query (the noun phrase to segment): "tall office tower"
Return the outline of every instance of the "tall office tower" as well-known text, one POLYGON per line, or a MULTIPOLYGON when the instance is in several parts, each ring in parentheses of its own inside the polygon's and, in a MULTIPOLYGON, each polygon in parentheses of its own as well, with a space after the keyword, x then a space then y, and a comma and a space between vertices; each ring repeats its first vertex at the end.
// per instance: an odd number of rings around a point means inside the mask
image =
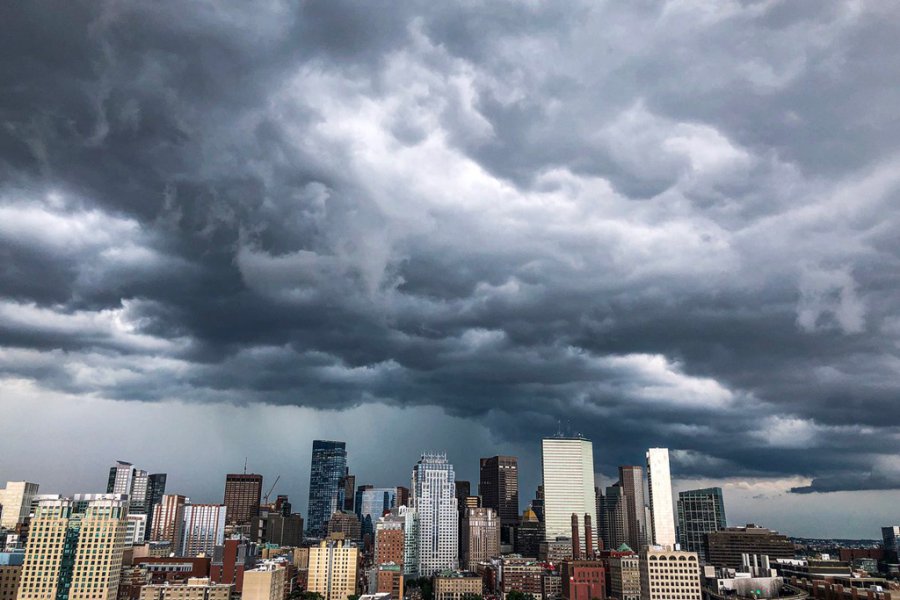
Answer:
POLYGON ((516 530, 516 534, 514 550, 523 557, 537 559, 541 541, 544 539, 542 525, 534 512, 531 508, 527 508, 523 513, 521 520, 516 530))
POLYGON ((346 600, 348 596, 355 595, 356 590, 358 555, 358 549, 340 541, 332 542, 322 541, 318 546, 311 547, 309 551, 309 558, 307 591, 321 594, 324 600, 346 600))
POLYGON ((641 466, 619 466, 619 484, 622 489, 625 507, 626 533, 626 543, 637 552, 648 543, 647 526, 645 515, 645 505, 643 475, 643 470, 641 466))
POLYGON ((117 494, 107 495, 95 495, 87 502, 83 512, 76 512, 74 500, 64 498, 40 501, 31 523, 18 596, 19 600, 116 600, 124 550, 128 503, 117 494))
POLYGON ((540 522, 544 523, 544 485, 539 485, 535 492, 535 496, 531 503, 531 507, 540 522))
POLYGON ((349 473, 349 469, 346 469, 345 475, 341 480, 339 484, 339 493, 341 497, 339 503, 340 506, 343 511, 351 512, 355 512, 355 498, 356 476, 349 473))
POLYGON ((161 501, 154 508, 149 539, 151 541, 170 541, 173 549, 177 549, 181 535, 185 505, 189 503, 190 499, 182 495, 162 495, 161 501))
POLYGON ((418 571, 420 576, 430 576, 439 571, 459 568, 458 530, 459 524, 457 502, 455 495, 455 475, 453 467, 448 461, 445 454, 433 454, 425 453, 414 467, 411 480, 411 499, 418 516, 418 571))
POLYGON ((149 484, 149 474, 147 471, 135 468, 132 472, 130 491, 125 492, 129 494, 129 513, 140 514, 146 514, 148 509, 147 503, 147 499, 149 484))
POLYGON ((205 504, 188 504, 183 507, 183 518, 180 537, 177 552, 180 556, 191 557, 204 553, 208 556, 212 556, 215 547, 223 544, 226 519, 226 509, 225 505, 205 504))
POLYGON ((463 522, 463 528, 459 534, 465 540, 463 544, 463 564, 466 569, 475 572, 478 564, 500 556, 500 520, 493 508, 469 508, 463 522))
POLYGON ((700 580, 700 568, 697 554, 692 552, 676 551, 651 546, 644 549, 640 555, 640 579, 641 600, 677 599, 682 600, 700 600, 702 596, 700 580))
POLYGON ((404 563, 405 517, 401 512, 401 508, 393 508, 391 512, 378 520, 375 530, 375 564, 394 563, 402 567, 404 563))
POLYGON ((149 474, 148 480, 146 500, 146 505, 147 509, 146 513, 148 516, 146 537, 149 538, 152 528, 152 524, 155 508, 162 500, 162 498, 165 494, 167 475, 164 473, 149 474))
POLYGON ((607 549, 614 550, 624 543, 628 544, 628 529, 626 500, 624 490, 620 484, 618 483, 606 488, 606 494, 601 496, 601 536, 603 540, 603 544, 607 549))
POLYGON ((667 448, 650 448, 646 454, 650 512, 651 521, 650 528, 652 535, 653 544, 670 548, 675 548, 676 539, 669 459, 669 452, 667 448))
POLYGON ((680 492, 677 504, 678 524, 678 533, 679 541, 683 550, 697 552, 702 561, 707 555, 707 547, 706 538, 707 534, 726 528, 726 521, 722 489, 718 487, 680 492))
POLYGON ((378 488, 370 487, 369 489, 363 490, 359 498, 359 503, 356 512, 361 524, 363 538, 367 535, 374 536, 375 529, 375 525, 381 517, 395 507, 396 503, 396 488, 378 488))
POLYGON ((123 461, 116 461, 116 464, 110 468, 109 473, 107 489, 107 493, 124 494, 130 494, 134 469, 133 464, 123 461))
POLYGON ((236 525, 247 525, 259 514, 259 508, 262 494, 263 476, 259 474, 240 473, 242 474, 226 474, 224 501, 228 523, 236 525))
POLYGON ((482 499, 482 507, 493 509, 499 517, 502 530, 501 535, 504 542, 511 542, 510 536, 511 528, 518 524, 519 508, 518 463, 517 458, 512 456, 496 456, 480 459, 480 471, 479 494, 482 499))
POLYGON ((591 441, 581 437, 554 437, 542 439, 542 462, 545 538, 548 542, 560 537, 568 537, 571 530, 571 514, 580 515, 594 513, 596 509, 594 489, 593 452, 591 441))
POLYGON ((3 510, 0 514, 0 527, 15 531, 16 526, 25 522, 31 511, 32 500, 39 490, 39 484, 23 481, 14 482, 8 481, 5 488, 0 490, 0 506, 3 510))
POLYGON ((309 533, 314 536, 323 537, 327 534, 327 523, 333 513, 341 508, 338 505, 342 480, 347 475, 347 455, 345 442, 335 441, 314 440, 312 449, 307 526, 309 533))

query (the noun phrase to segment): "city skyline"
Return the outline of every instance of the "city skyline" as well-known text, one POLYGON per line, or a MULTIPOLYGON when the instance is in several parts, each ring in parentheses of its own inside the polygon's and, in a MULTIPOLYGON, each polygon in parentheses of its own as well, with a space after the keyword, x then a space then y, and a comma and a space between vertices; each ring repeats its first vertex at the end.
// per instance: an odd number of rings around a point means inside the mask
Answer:
POLYGON ((98 493, 107 488, 101 474, 120 458, 140 467, 137 488, 150 490, 152 474, 169 473, 165 491, 219 503, 224 473, 240 473, 245 460, 306 514, 311 439, 344 440, 356 485, 401 486, 421 451, 445 451, 475 492, 480 457, 518 456, 520 510, 540 482, 540 439, 562 428, 593 440, 596 487, 606 489, 622 465, 643 465, 646 448, 669 448, 674 490, 722 487, 731 521, 759 522, 796 535, 866 537, 895 520, 900 488, 900 198, 900 52, 900 3, 888 1, 690 0, 458 3, 277 2, 259 6, 124 1, 8 4, 0 25, 0 398, 0 479, 36 481, 49 491, 98 493))

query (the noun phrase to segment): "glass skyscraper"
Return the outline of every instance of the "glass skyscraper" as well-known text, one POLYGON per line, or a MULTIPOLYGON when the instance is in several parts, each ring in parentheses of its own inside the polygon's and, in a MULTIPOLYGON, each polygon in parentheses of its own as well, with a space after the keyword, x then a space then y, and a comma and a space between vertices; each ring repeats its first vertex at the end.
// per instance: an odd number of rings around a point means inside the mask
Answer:
POLYGON ((342 487, 342 481, 347 472, 346 442, 314 440, 312 450, 307 521, 307 529, 310 535, 324 537, 327 532, 327 523, 332 514, 341 508, 338 504, 342 487))
POLYGON ((726 520, 722 490, 718 487, 714 487, 680 492, 677 503, 678 523, 678 538, 683 550, 696 552, 702 557, 706 557, 707 553, 706 535, 711 532, 718 531, 726 527, 726 520))
POLYGON ((362 525, 362 533, 364 537, 367 534, 374 536, 375 529, 375 525, 382 516, 396 506, 396 487, 390 488, 376 488, 372 487, 361 491, 356 509, 356 513, 359 518, 362 525))

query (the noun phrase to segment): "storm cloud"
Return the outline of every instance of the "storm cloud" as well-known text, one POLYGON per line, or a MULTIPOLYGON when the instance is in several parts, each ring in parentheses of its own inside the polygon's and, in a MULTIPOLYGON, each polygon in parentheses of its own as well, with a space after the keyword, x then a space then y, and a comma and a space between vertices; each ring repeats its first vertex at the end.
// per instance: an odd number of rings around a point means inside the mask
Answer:
POLYGON ((900 488, 900 91, 900 8, 895 2, 760 0, 646 2, 353 3, 349 2, 198 3, 109 1, 8 3, 0 12, 0 376, 72 398, 300 406, 318 410, 351 410, 361 406, 436 407, 453 417, 477 422, 508 443, 526 444, 568 422, 603 448, 597 470, 611 475, 617 464, 637 462, 648 445, 671 446, 678 477, 806 477, 794 493, 900 488))

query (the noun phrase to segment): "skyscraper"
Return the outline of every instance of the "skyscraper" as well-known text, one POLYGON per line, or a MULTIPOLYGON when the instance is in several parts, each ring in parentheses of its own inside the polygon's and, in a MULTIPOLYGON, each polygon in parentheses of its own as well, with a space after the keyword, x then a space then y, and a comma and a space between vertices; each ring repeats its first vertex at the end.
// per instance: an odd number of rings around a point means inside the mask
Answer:
POLYGON ((122 461, 117 461, 115 465, 110 468, 107 489, 107 493, 124 494, 131 494, 131 486, 134 469, 133 464, 122 461))
POLYGON ((258 515, 262 492, 263 476, 259 474, 252 474, 243 473, 239 474, 226 474, 224 501, 228 523, 238 525, 247 525, 258 515))
POLYGON ((607 549, 614 550, 624 543, 628 543, 628 527, 626 497, 620 482, 606 488, 606 495, 601 495, 600 504, 601 508, 600 513, 601 523, 598 527, 599 533, 603 540, 603 544, 607 549))
POLYGON ((583 514, 596 514, 594 486, 593 451, 591 441, 581 437, 552 437, 542 439, 542 463, 545 540, 552 541, 559 537, 569 537, 571 530, 571 516, 576 513, 581 519, 583 514))
POLYGON ((465 540, 463 544, 463 566, 467 569, 474 572, 480 562, 500 556, 500 521, 493 508, 468 508, 460 535, 465 540))
POLYGON ((212 556, 215 547, 223 545, 226 516, 226 509, 225 505, 203 504, 190 504, 183 507, 183 521, 178 549, 178 555, 192 557, 202 553, 212 556))
POLYGON ((322 537, 326 536, 327 522, 333 513, 343 507, 338 506, 342 488, 342 479, 347 475, 347 458, 345 442, 334 441, 314 440, 312 449, 307 526, 309 533, 314 536, 322 537))
POLYGON ((152 521, 156 506, 162 501, 162 497, 165 495, 167 476, 165 473, 159 473, 155 474, 151 474, 148 479, 146 506, 148 518, 147 523, 147 536, 149 537, 152 527, 152 521))
POLYGON ((649 495, 652 540, 655 545, 671 548, 675 548, 676 540, 669 458, 669 452, 667 448, 650 448, 646 454, 649 495))
POLYGON ((394 508, 396 501, 396 487, 388 488, 378 488, 370 487, 369 489, 363 490, 359 497, 359 504, 356 511, 362 526, 362 536, 374 536, 375 525, 384 514, 394 508))
POLYGON ((355 498, 356 476, 349 473, 349 469, 347 469, 344 476, 339 483, 339 501, 338 503, 342 510, 353 512, 355 509, 355 498))
POLYGON ((722 489, 718 487, 680 492, 677 504, 678 524, 678 536, 682 549, 693 552, 697 552, 702 561, 707 555, 707 534, 724 529, 726 525, 726 521, 722 489))
MULTIPOLYGON (((493 509, 499 517, 502 528, 508 528, 516 525, 518 521, 519 507, 518 462, 516 457, 510 456, 495 456, 480 459, 480 471, 479 494, 482 498, 482 507, 493 509)), ((511 542, 506 536, 503 541, 511 542)), ((504 529, 505 533, 510 530, 504 529)))
POLYGON ((191 500, 183 495, 168 494, 163 496, 161 500, 154 508, 149 538, 152 541, 169 541, 172 545, 172 551, 176 550, 181 536, 181 529, 183 524, 184 508, 191 500))
POLYGON ((84 503, 84 512, 76 511, 76 501, 64 498, 41 501, 36 509, 28 540, 18 595, 19 600, 114 600, 117 596, 118 586, 124 552, 128 503, 121 494, 91 495, 84 503))
POLYGON ((454 472, 453 466, 448 462, 445 454, 425 453, 414 467, 411 480, 411 500, 418 517, 418 571, 420 576, 430 576, 441 570, 458 568, 458 529, 459 525, 454 472))
POLYGON ((23 481, 14 482, 8 481, 5 488, 0 489, 0 507, 2 507, 2 514, 0 514, 0 527, 13 530, 29 516, 33 497, 38 493, 39 484, 23 481))
POLYGON ((642 466, 619 466, 619 484, 622 488, 625 513, 626 543, 637 552, 648 543, 647 528, 645 517, 645 508, 643 474, 642 466))

